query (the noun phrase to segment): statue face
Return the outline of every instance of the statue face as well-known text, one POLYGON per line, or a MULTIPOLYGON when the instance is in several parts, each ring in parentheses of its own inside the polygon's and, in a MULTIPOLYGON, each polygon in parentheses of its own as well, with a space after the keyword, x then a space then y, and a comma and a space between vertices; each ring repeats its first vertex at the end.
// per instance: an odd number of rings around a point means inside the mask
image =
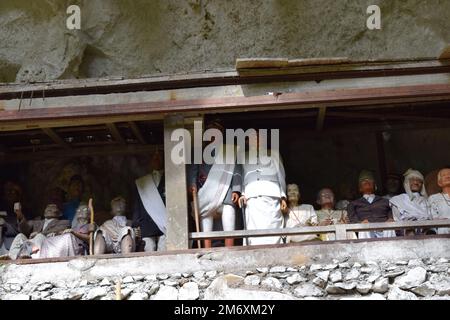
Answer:
POLYGON ((4 187, 4 197, 6 202, 12 204, 16 202, 20 202, 21 198, 21 194, 22 194, 20 186, 12 182, 7 182, 4 187))
POLYGON ((126 204, 125 200, 120 198, 120 199, 111 202, 111 212, 113 216, 120 216, 125 215, 126 205, 126 204))
POLYGON ((422 188, 423 184, 423 180, 417 177, 412 177, 408 179, 411 191, 414 192, 420 192, 422 188))
POLYGON ((300 195, 298 186, 295 184, 289 184, 287 187, 287 191, 288 201, 296 201, 298 202, 300 198, 300 195))
POLYGON ((450 169, 444 169, 440 171, 438 175, 438 184, 440 188, 449 187, 450 187, 450 169))
POLYGON ((59 209, 56 204, 48 204, 44 212, 44 217, 48 219, 55 218, 59 218, 61 214, 60 210, 59 209))
POLYGON ((162 170, 163 168, 163 161, 161 155, 159 151, 156 151, 153 155, 151 159, 151 169, 156 170, 162 170))
POLYGON ((400 186, 400 182, 398 179, 392 178, 388 178, 386 182, 386 189, 388 193, 393 194, 397 193, 399 190, 400 186))
POLYGON ((77 208, 76 215, 76 217, 78 222, 83 222, 87 223, 89 216, 90 211, 87 205, 83 204, 77 208))
POLYGON ((332 204, 334 207, 334 202, 335 202, 334 198, 334 194, 331 189, 322 189, 319 193, 318 199, 318 203, 323 206, 323 205, 328 204, 332 204))
POLYGON ((359 187, 360 192, 363 194, 373 194, 375 190, 375 182, 372 180, 366 179, 362 181, 361 180, 359 187))
POLYGON ((72 199, 80 199, 82 195, 83 191, 82 181, 75 180, 70 183, 68 190, 69 197, 72 199))

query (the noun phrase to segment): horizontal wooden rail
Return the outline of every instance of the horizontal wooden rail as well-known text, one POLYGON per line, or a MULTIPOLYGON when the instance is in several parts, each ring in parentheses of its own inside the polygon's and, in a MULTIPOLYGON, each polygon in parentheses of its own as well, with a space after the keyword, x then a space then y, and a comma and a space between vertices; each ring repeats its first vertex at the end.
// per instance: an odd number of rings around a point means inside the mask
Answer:
POLYGON ((219 231, 207 232, 194 232, 189 234, 189 238, 192 240, 212 239, 235 238, 255 237, 274 236, 281 236, 304 235, 315 234, 334 233, 336 236, 336 240, 347 240, 347 231, 352 231, 356 232, 363 231, 388 230, 396 230, 420 228, 450 227, 450 219, 448 220, 435 220, 419 221, 397 222, 370 223, 358 224, 342 224, 326 226, 318 226, 291 228, 272 229, 252 230, 219 231))

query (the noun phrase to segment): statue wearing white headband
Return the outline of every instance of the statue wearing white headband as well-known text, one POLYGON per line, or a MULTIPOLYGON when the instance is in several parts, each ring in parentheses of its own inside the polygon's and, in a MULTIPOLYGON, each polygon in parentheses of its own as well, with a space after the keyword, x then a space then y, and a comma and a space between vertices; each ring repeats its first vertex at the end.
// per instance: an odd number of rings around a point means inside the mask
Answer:
MULTIPOLYGON (((407 192, 394 197, 390 201, 390 205, 392 208, 393 216, 395 221, 412 221, 429 220, 431 219, 430 210, 427 198, 427 193, 424 184, 424 177, 418 170, 408 169, 404 174, 404 189, 407 192)), ((418 233, 418 231, 414 232, 414 230, 409 230, 406 234, 418 233)))

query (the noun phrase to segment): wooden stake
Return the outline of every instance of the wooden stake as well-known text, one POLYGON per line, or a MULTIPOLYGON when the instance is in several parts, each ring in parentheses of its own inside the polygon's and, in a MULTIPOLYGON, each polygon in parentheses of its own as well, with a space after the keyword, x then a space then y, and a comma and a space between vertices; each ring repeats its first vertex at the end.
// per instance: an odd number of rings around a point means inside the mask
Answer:
MULTIPOLYGON (((93 225, 94 225, 94 215, 93 200, 94 199, 90 198, 88 204, 90 211, 90 224, 93 225)), ((89 237, 89 255, 93 255, 93 232, 90 232, 89 237)))

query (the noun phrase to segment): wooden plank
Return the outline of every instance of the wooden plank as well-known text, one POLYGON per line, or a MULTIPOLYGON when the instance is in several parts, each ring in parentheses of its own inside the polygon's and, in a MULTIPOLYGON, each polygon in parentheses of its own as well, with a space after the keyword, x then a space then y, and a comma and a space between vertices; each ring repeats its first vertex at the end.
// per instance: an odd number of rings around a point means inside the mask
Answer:
POLYGON ((261 68, 278 68, 287 67, 288 65, 288 59, 286 58, 237 58, 236 61, 235 65, 236 69, 240 69, 261 68))
POLYGON ((316 65, 333 65, 337 64, 348 63, 352 60, 346 57, 332 57, 330 58, 314 58, 296 59, 292 59, 288 60, 288 66, 291 67, 307 66, 316 65))
POLYGON ((113 137, 115 141, 122 145, 126 145, 126 143, 120 132, 116 126, 115 123, 107 123, 106 125, 108 129, 113 137))
POLYGON ((316 131, 322 131, 324 124, 325 117, 326 113, 326 106, 320 106, 318 112, 316 124, 316 131))
POLYGON ((142 134, 142 133, 138 126, 135 122, 132 121, 128 122, 128 123, 133 133, 138 140, 141 144, 145 144, 147 143, 146 140, 142 134))
POLYGON ((362 231, 391 230, 417 228, 450 227, 450 220, 429 220, 427 221, 395 222, 356 224, 334 225, 326 226, 304 227, 277 229, 245 230, 225 231, 200 232, 198 233, 194 232, 189 234, 189 238, 193 240, 233 238, 256 237, 272 236, 320 234, 329 233, 336 233, 338 228, 342 238, 343 238, 342 231, 353 231, 357 232, 362 231))
MULTIPOLYGON (((172 150, 179 142, 171 141, 171 136, 174 130, 184 127, 184 120, 182 116, 178 115, 168 115, 164 121, 164 147, 165 169, 166 210, 168 215, 167 220, 166 246, 168 250, 173 250, 188 249, 188 209, 187 194, 186 171, 186 167, 185 163, 177 164, 172 160, 172 150)), ((186 140, 183 140, 185 144, 186 151, 186 140)))
POLYGON ((315 92, 287 93, 276 96, 265 95, 261 96, 218 98, 191 100, 173 100, 156 102, 75 107, 39 109, 28 109, 20 111, 0 111, 0 131, 14 130, 23 126, 23 129, 33 129, 29 126, 39 126, 43 122, 45 126, 52 125, 57 126, 63 119, 62 123, 70 119, 69 123, 73 125, 72 119, 77 119, 77 124, 81 125, 90 118, 102 119, 106 122, 116 119, 122 119, 122 121, 132 121, 124 117, 136 118, 153 116, 157 118, 167 114, 182 113, 186 115, 201 113, 208 113, 246 111, 283 110, 309 108, 316 108, 321 105, 327 105, 327 107, 352 106, 416 102, 431 101, 450 101, 450 84, 439 84, 429 85, 419 85, 398 87, 327 90, 315 92))
POLYGON ((70 145, 69 145, 51 128, 42 128, 42 131, 47 135, 57 144, 63 148, 68 149, 70 149, 70 145))

